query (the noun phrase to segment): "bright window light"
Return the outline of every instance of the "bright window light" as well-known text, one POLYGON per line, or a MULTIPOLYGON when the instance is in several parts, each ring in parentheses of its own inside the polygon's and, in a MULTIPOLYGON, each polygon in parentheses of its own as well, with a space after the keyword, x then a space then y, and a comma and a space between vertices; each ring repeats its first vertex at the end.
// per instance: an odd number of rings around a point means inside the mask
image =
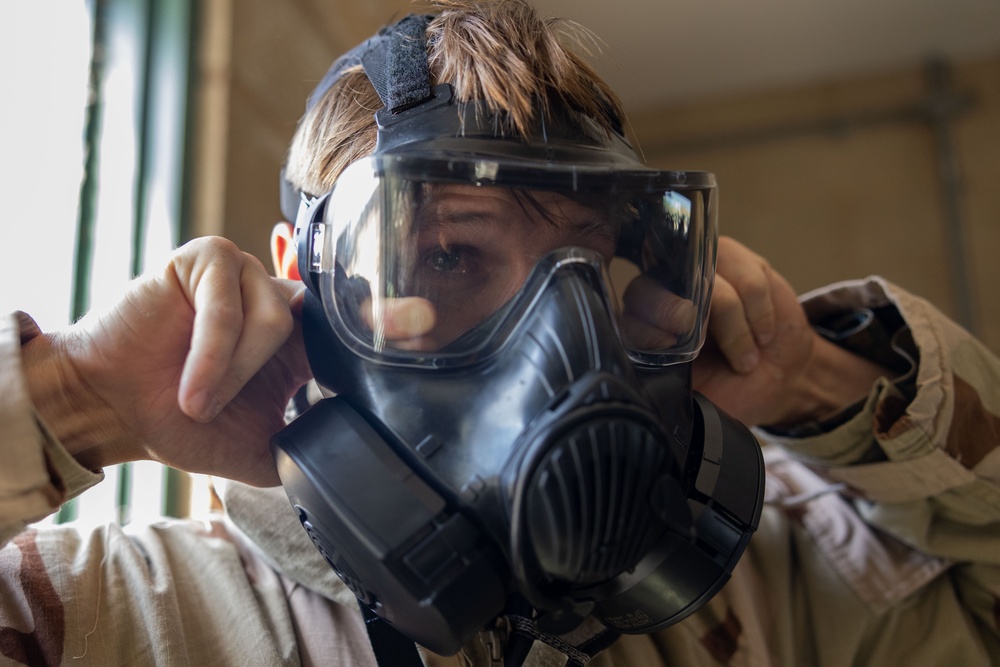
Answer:
POLYGON ((0 308, 5 312, 20 309, 29 312, 44 330, 64 326, 70 319, 76 229, 84 155, 83 134, 90 55, 90 17, 84 3, 61 0, 33 0, 29 2, 11 2, 0 5, 0 61, 4 70, 4 102, 0 107, 0 158, 3 162, 4 222, 4 245, 8 249, 0 265, 0 308))
MULTIPOLYGON (((132 276, 137 189, 140 177, 146 179, 144 241, 140 265, 160 263, 174 243, 170 216, 178 217, 166 190, 175 185, 163 172, 163 156, 174 157, 170 146, 156 145, 146 177, 140 164, 141 112, 146 20, 138 11, 146 5, 110 0, 101 4, 114 28, 107 31, 100 90, 89 91, 93 28, 90 4, 82 0, 35 0, 0 4, 0 57, 3 63, 5 95, 0 110, 0 155, 5 206, 4 241, 8 250, 0 266, 0 308, 4 313, 22 309, 34 317, 43 331, 58 329, 71 323, 81 195, 86 157, 86 112, 90 94, 99 95, 101 111, 94 150, 98 160, 88 299, 90 309, 104 309, 116 300, 132 276)), ((74 519, 87 526, 111 521, 144 522, 160 517, 165 509, 168 469, 151 461, 107 468, 105 481, 80 496, 58 519, 74 519)), ((185 497, 180 504, 202 515, 210 502, 206 478, 184 476, 185 497)), ((180 137, 180 121, 158 106, 152 137, 180 137)), ((183 102, 183 82, 157 73, 160 86, 178 84, 171 101, 183 102)))

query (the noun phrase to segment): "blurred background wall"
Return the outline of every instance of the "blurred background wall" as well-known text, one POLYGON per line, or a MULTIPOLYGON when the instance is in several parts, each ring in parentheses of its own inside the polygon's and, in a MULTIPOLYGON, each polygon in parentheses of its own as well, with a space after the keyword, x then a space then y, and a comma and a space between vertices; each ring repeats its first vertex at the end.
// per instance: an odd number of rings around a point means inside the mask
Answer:
MULTIPOLYGON (((925 297, 974 331, 995 351, 1000 351, 1000 21, 1000 4, 983 0, 887 0, 877 3, 843 0, 809 4, 782 0, 670 3, 659 0, 537 0, 540 13, 575 19, 596 33, 592 62, 622 95, 636 141, 649 164, 664 168, 709 170, 718 175, 722 231, 758 250, 802 292, 839 280, 880 274, 925 297)), ((271 227, 278 219, 278 173, 305 99, 335 57, 415 6, 398 0, 287 0, 279 5, 270 0, 203 0, 200 8, 191 230, 194 235, 223 234, 270 266, 268 242, 271 227)))

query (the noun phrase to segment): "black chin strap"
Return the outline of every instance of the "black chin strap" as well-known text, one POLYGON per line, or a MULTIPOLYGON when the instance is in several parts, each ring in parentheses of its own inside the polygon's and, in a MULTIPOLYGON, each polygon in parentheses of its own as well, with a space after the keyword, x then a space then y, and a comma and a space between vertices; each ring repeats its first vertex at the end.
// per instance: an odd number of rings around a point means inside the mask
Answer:
MULTIPOLYGON (((592 658, 615 642, 620 636, 619 632, 609 629, 603 630, 578 646, 572 646, 552 637, 538 632, 532 620, 530 607, 524 608, 511 607, 506 617, 509 627, 509 633, 502 651, 503 667, 521 667, 535 641, 540 640, 566 655, 568 659, 566 667, 584 667, 592 658)), ((423 663, 413 641, 406 637, 359 600, 359 604, 364 620, 370 643, 379 667, 422 667, 423 663)))
POLYGON ((422 667, 423 663, 418 654, 415 643, 378 616, 365 604, 359 600, 359 604, 364 620, 369 639, 379 667, 422 667))

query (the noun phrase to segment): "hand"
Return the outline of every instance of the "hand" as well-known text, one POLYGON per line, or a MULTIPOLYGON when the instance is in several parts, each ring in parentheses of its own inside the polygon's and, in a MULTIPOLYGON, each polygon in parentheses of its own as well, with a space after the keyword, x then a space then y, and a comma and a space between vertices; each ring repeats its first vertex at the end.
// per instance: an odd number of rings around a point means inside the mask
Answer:
POLYGON ((784 278, 772 269, 766 260, 731 238, 721 237, 719 243, 716 279, 710 311, 707 343, 693 365, 693 387, 735 418, 751 425, 779 423, 789 418, 789 400, 796 381, 808 365, 817 337, 809 325, 794 291, 784 278))
POLYGON ((292 394, 311 377, 296 317, 301 306, 302 284, 271 279, 257 259, 238 250, 231 242, 216 237, 193 240, 175 252, 164 271, 135 280, 122 300, 105 315, 89 315, 64 333, 44 336, 48 350, 30 350, 37 338, 24 347, 26 363, 47 352, 58 364, 64 400, 46 401, 45 374, 33 376, 29 364, 27 373, 35 405, 81 464, 94 468, 125 461, 149 458, 183 470, 219 475, 259 485, 278 484, 268 439, 284 426, 283 412, 292 394))
MULTIPOLYGON (((708 326, 707 343, 693 365, 693 385, 732 416, 751 424, 767 423, 781 411, 780 403, 786 388, 787 376, 803 368, 811 352, 813 336, 792 289, 762 258, 732 239, 723 237, 719 242, 717 270, 708 326)), ((630 283, 624 294, 625 332, 631 342, 641 348, 669 347, 682 335, 690 331, 697 313, 693 303, 668 291, 652 278, 640 275, 630 283)))
POLYGON ((792 287, 761 257, 731 238, 720 238, 717 271, 706 345, 693 365, 693 386, 733 417, 749 425, 788 425, 823 416, 843 407, 866 393, 878 377, 887 374, 885 370, 822 339, 811 327, 792 287))
POLYGON ((668 348, 676 344, 680 337, 690 333, 697 321, 698 312, 692 301, 681 297, 664 288, 658 281, 646 275, 639 275, 630 282, 624 292, 623 299, 623 313, 625 336, 632 345, 642 349, 668 348))

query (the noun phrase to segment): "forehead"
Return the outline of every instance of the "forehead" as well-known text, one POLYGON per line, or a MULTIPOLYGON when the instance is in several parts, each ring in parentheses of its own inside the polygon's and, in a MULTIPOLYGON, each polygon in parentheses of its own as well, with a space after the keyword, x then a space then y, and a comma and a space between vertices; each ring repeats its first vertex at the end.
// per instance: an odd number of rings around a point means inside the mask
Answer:
POLYGON ((567 195, 551 191, 519 189, 458 184, 430 184, 423 187, 420 197, 420 203, 425 212, 431 212, 438 216, 459 218, 496 216, 506 220, 511 218, 577 224, 592 219, 594 210, 574 200, 567 195))

